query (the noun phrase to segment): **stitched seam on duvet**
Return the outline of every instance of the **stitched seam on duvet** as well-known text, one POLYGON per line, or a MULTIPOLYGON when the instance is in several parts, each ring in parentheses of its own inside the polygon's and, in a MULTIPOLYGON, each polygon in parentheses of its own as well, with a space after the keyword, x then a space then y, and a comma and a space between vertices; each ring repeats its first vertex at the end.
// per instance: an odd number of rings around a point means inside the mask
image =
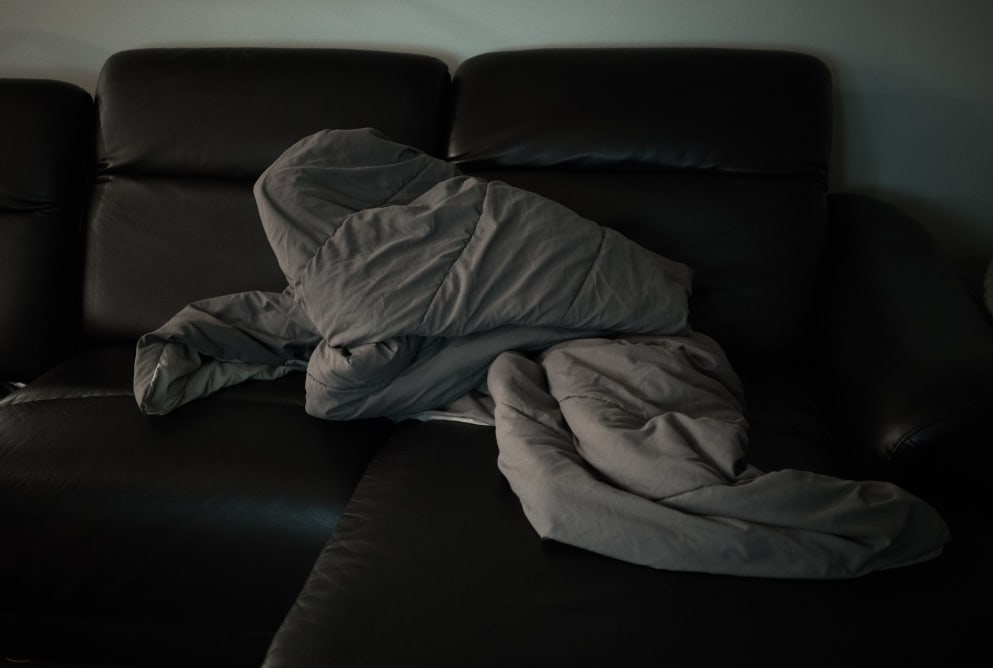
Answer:
POLYGON ((729 482, 721 483, 711 483, 703 484, 697 487, 654 499, 653 500, 657 503, 663 503, 667 501, 671 501, 685 495, 694 493, 706 489, 716 487, 728 487, 736 485, 734 480, 729 482))
MULTIPOLYGON (((498 406, 512 411, 518 415, 530 421, 536 421, 533 411, 529 412, 514 404, 502 400, 494 402, 494 409, 498 406)), ((557 417, 562 420, 563 418, 560 411, 557 417)), ((579 456, 573 447, 572 452, 578 456, 579 456)), ((499 425, 499 420, 495 419, 495 423, 499 425)), ((570 429, 570 434, 572 433, 570 429)))
POLYGON ((453 261, 437 286, 432 297, 422 313, 421 319, 414 333, 422 335, 428 335, 435 336, 435 332, 424 333, 423 328, 427 314, 431 309, 441 291, 455 267, 459 262, 465 253, 469 245, 476 236, 482 215, 486 208, 486 203, 490 190, 488 186, 484 193, 483 200, 480 205, 480 210, 473 227, 472 233, 468 236, 459 252, 453 261))
MULTIPOLYGON (((406 188, 412 183, 423 175, 429 168, 433 166, 433 163, 427 163, 413 176, 406 181, 390 198, 383 203, 379 205, 379 207, 390 206, 400 195, 408 194, 406 188)), ((436 183, 435 186, 439 184, 436 183)))
MULTIPOLYGON (((351 217, 360 212, 392 205, 391 204, 394 200, 406 191, 407 186, 422 175, 432 165, 428 164, 422 167, 420 171, 401 186, 399 190, 382 203, 356 210, 343 217, 339 225, 326 237, 322 243, 318 244, 313 252, 302 265, 302 274, 312 264, 318 254, 337 234, 351 217)), ((300 277, 296 277, 295 283, 300 284, 300 277)))
POLYGON ((571 399, 581 399, 595 401, 616 408, 630 414, 630 411, 618 402, 601 396, 578 394, 570 394, 557 399, 555 400, 560 404, 571 399))
POLYGON ((325 383, 310 372, 306 372, 307 377, 325 389, 333 392, 352 393, 367 392, 371 390, 378 390, 383 388, 390 384, 394 379, 375 384, 364 384, 359 386, 347 387, 336 386, 325 383))
POLYGON ((600 234, 600 240, 597 248, 591 260, 583 279, 572 298, 566 311, 567 314, 572 312, 573 306, 585 287, 591 275, 593 268, 600 257, 605 243, 606 233, 605 228, 599 228, 600 234))
MULTIPOLYGON (((582 399, 596 401, 611 406, 636 417, 647 420, 657 416, 669 413, 675 413, 686 414, 681 411, 675 410, 662 411, 645 418, 642 414, 634 413, 626 407, 617 402, 601 396, 577 394, 572 394, 561 397, 561 399, 556 399, 560 404, 571 399, 582 399)), ((702 416, 708 419, 727 424, 740 424, 745 420, 742 416, 734 419, 709 416, 702 416)))
MULTIPOLYGON (((689 490, 685 490, 668 495, 651 499, 654 503, 662 503, 676 499, 681 496, 712 487, 723 487, 733 485, 735 481, 724 483, 710 483, 704 484, 689 490)), ((593 400, 625 410, 616 403, 600 397, 581 395, 571 395, 563 398, 560 402, 568 399, 579 398, 593 400)), ((619 489, 616 485, 610 485, 619 489)), ((726 419, 721 421, 729 422, 726 419)), ((507 407, 514 408, 512 406, 507 407)))

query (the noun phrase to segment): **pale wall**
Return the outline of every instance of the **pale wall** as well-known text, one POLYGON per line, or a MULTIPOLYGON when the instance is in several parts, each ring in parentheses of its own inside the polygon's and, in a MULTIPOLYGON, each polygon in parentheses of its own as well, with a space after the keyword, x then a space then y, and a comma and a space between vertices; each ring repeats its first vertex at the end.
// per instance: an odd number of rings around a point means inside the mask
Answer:
POLYGON ((835 74, 839 98, 833 189, 879 193, 917 215, 952 254, 993 255, 993 0, 553 0, 38 0, 0 0, 0 76, 37 76, 67 79, 92 91, 101 62, 114 51, 133 47, 202 45, 349 46, 415 51, 438 56, 451 66, 482 51, 537 46, 588 45, 721 45, 795 48, 823 57, 835 74))

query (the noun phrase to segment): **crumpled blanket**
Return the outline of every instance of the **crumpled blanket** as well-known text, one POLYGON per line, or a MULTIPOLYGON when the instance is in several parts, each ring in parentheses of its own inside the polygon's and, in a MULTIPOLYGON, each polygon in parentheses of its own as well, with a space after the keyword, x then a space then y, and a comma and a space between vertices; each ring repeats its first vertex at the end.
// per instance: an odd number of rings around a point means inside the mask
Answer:
POLYGON ((455 166, 389 140, 373 130, 319 132, 288 149, 256 182, 255 192, 265 232, 289 285, 284 293, 246 293, 199 301, 138 342, 134 382, 136 397, 145 413, 165 413, 208 392, 251 378, 269 378, 306 367, 307 412, 331 420, 383 415, 399 419, 443 406, 484 382, 489 362, 506 349, 539 349, 568 338, 614 332, 673 334, 689 332, 687 321, 691 272, 685 265, 663 258, 543 197, 504 184, 461 175, 455 166))
POLYGON ((494 398, 500 468, 518 496, 531 525, 542 536, 627 561, 662 569, 783 578, 847 578, 937 557, 949 534, 936 510, 891 483, 845 480, 798 470, 761 471, 746 464, 747 431, 742 387, 717 343, 696 333, 688 337, 572 340, 552 347, 534 359, 511 351, 499 357, 489 370, 489 388, 494 398))
POLYGON ((923 501, 888 483, 844 481, 797 471, 763 473, 745 464, 747 428, 741 384, 717 343, 688 326, 691 271, 543 197, 497 182, 461 175, 455 166, 367 130, 322 131, 293 145, 257 180, 255 191, 263 226, 289 286, 281 293, 248 292, 195 302, 137 344, 134 381, 135 397, 144 412, 160 415, 231 384, 306 370, 306 411, 326 419, 443 417, 495 423, 502 470, 539 535, 656 568, 781 577, 849 577, 934 557, 949 537, 940 515, 923 501))

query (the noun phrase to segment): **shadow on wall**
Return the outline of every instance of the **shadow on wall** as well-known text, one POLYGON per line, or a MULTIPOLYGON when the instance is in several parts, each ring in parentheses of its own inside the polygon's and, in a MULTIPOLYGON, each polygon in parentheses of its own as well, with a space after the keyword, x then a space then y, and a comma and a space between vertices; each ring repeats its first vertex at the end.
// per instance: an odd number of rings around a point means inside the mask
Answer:
POLYGON ((972 92, 957 96, 954 91, 938 89, 895 72, 882 72, 862 69, 835 74, 835 142, 833 156, 831 190, 874 195, 899 206, 925 226, 949 255, 961 257, 993 255, 993 191, 990 187, 991 167, 988 156, 993 154, 993 126, 972 92))
MULTIPOLYGON (((831 168, 831 190, 877 195, 904 208, 931 232, 948 254, 955 256, 993 256, 993 171, 988 156, 993 155, 993 124, 983 112, 990 108, 991 91, 956 91, 954 82, 915 79, 907 72, 874 68, 841 61, 827 53, 797 45, 790 47, 819 57, 829 65, 834 77, 835 137, 831 168)), ((109 55, 107 46, 47 31, 0 29, 0 53, 7 64, 0 76, 62 79, 93 92, 101 66, 109 55)), ((289 44, 284 40, 251 40, 251 46, 274 47, 363 48, 421 53, 437 57, 454 70, 459 60, 453 53, 414 45, 310 41, 289 44)), ((244 39, 235 43, 229 39, 209 44, 219 46, 246 46, 244 39)), ((168 46, 209 46, 204 43, 170 42, 168 46)), ((737 44, 724 46, 762 48, 757 44, 737 44)), ((623 46, 619 44, 585 44, 589 46, 623 46)), ((626 46, 653 46, 648 44, 622 44, 626 46)))
MULTIPOLYGON (((0 59, 8 63, 0 74, 4 77, 56 79, 76 84, 93 94, 103 64, 117 49, 108 50, 106 46, 68 38, 64 35, 39 31, 7 30, 0 28, 0 59)), ((172 40, 167 43, 138 44, 127 48, 184 47, 230 47, 367 49, 417 53, 437 58, 454 70, 458 57, 444 50, 417 45, 340 42, 265 40, 229 40, 187 42, 172 40)))
POLYGON ((2 60, 7 63, 0 77, 57 79, 75 84, 91 92, 94 90, 99 70, 107 56, 104 46, 77 39, 69 38, 62 34, 31 30, 12 30, 0 28, 0 51, 3 55, 2 60))

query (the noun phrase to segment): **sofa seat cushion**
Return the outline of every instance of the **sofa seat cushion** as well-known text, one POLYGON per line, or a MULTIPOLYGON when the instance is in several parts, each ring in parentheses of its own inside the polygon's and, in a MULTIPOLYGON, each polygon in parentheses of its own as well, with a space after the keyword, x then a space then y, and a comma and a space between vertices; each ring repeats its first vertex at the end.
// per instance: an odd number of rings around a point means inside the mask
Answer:
POLYGON ((982 612, 965 610, 953 603, 977 592, 993 593, 993 579, 968 536, 935 561, 848 581, 773 580, 651 570, 537 538, 496 466, 497 448, 492 429, 447 423, 405 423, 377 453, 328 545, 269 650, 266 668, 325 665, 486 666, 529 665, 734 665, 755 656, 765 665, 893 665, 942 659, 952 663, 959 648, 975 652, 986 624, 982 612))
POLYGON ((196 403, 165 418, 142 415, 129 391, 133 345, 84 351, 0 404, 0 585, 2 610, 29 611, 43 620, 51 609, 81 618, 202 627, 216 625, 273 632, 279 625, 373 453, 394 426, 385 420, 338 423, 317 420, 303 413, 303 375, 274 382, 250 384, 196 403))

